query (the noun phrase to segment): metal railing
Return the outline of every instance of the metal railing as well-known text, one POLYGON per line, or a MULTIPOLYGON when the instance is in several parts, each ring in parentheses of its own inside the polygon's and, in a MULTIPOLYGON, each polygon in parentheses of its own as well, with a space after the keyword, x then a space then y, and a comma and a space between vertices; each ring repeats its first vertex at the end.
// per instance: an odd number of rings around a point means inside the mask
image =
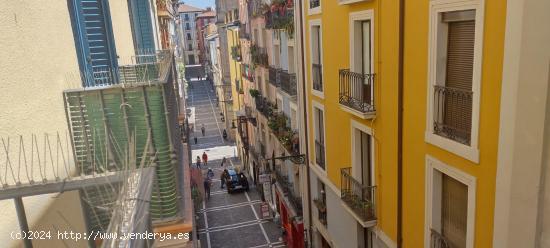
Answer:
POLYGON ((324 169, 325 167, 325 149, 324 144, 319 141, 315 140, 315 160, 318 165, 322 168, 324 169))
POLYGON ((375 205, 375 196, 376 186, 368 186, 362 184, 352 177, 351 172, 351 167, 346 168, 341 168, 341 197, 342 201, 352 209, 364 222, 374 220, 376 220, 375 205))
POLYGON ((310 9, 315 8, 320 6, 320 0, 310 0, 309 3, 309 7, 310 9))
POLYGON ((318 219, 320 223, 326 226, 327 226, 327 217, 326 212, 327 214, 326 203, 326 197, 321 197, 319 198, 315 198, 313 201, 314 204, 318 210, 318 219))
POLYGON ((265 67, 269 66, 269 61, 267 51, 264 47, 261 47, 257 45, 253 44, 250 48, 250 51, 252 62, 255 65, 265 66, 265 67))
POLYGON ((323 91, 322 69, 322 65, 320 64, 312 64, 312 73, 313 89, 319 91, 323 91))
POLYGON ((352 72, 348 69, 341 69, 339 72, 339 103, 343 105, 364 113, 370 113, 375 112, 374 95, 374 74, 364 74, 352 72))
POLYGON ((286 175, 282 170, 281 172, 281 167, 286 165, 275 166, 275 178, 281 187, 285 196, 286 196, 289 201, 293 206, 297 212, 297 216, 302 216, 303 208, 301 200, 301 197, 295 194, 293 189, 294 185, 289 179, 288 175, 286 175))
POLYGON ((434 85, 434 133, 467 145, 470 145, 472 110, 472 100, 473 92, 470 90, 466 90, 438 85, 434 85))
POLYGON ((296 74, 292 73, 288 73, 287 71, 281 71, 280 76, 280 82, 281 90, 285 92, 291 96, 296 96, 297 94, 296 74))
POLYGON ((429 230, 431 230, 430 239, 430 248, 451 248, 450 242, 441 234, 438 232, 432 229, 429 230))
POLYGON ((248 81, 253 82, 254 82, 254 75, 253 70, 249 65, 245 64, 241 64, 241 72, 242 76, 248 80, 248 81))
POLYGON ((247 28, 247 24, 241 24, 241 26, 239 28, 239 38, 241 39, 245 39, 250 40, 250 33, 249 33, 247 28))
POLYGON ((260 95, 261 96, 256 97, 255 100, 256 108, 260 114, 262 114, 265 118, 269 119, 272 116, 276 109, 275 105, 271 103, 264 97, 260 95))
POLYGON ((231 55, 233 59, 237 61, 241 61, 242 58, 240 46, 232 46, 231 49, 231 55))
POLYGON ((273 67, 269 67, 269 84, 270 82, 273 86, 278 87, 280 86, 280 75, 281 69, 273 67))

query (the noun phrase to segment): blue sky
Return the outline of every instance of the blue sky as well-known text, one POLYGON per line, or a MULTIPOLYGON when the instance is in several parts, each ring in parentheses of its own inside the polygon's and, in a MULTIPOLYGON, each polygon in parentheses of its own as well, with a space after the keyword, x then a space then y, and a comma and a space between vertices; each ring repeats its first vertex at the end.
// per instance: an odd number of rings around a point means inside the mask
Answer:
POLYGON ((203 8, 203 9, 207 7, 213 7, 215 10, 214 5, 215 7, 215 0, 186 0, 182 1, 180 0, 180 2, 184 2, 185 4, 190 5, 196 7, 203 8))

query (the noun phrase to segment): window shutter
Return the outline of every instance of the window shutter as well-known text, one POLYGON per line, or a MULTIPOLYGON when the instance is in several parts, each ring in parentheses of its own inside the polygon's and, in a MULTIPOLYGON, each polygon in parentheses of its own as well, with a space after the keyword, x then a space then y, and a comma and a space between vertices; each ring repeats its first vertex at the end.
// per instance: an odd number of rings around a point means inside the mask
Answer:
POLYGON ((463 143, 469 144, 470 140, 472 117, 472 88, 473 66, 475 31, 475 20, 461 20, 459 21, 453 21, 448 23, 448 33, 447 56, 445 91, 445 115, 443 120, 446 126, 454 130, 453 136, 457 139, 462 140, 463 143))
POLYGON ((465 21, 450 22, 448 27, 448 39, 447 62, 446 85, 448 87, 471 91, 472 87, 473 64, 475 29, 475 20, 465 21))
POLYGON ((442 234, 449 242, 450 248, 465 248, 466 246, 467 213, 467 186, 452 178, 444 174, 442 175, 441 222, 442 234))

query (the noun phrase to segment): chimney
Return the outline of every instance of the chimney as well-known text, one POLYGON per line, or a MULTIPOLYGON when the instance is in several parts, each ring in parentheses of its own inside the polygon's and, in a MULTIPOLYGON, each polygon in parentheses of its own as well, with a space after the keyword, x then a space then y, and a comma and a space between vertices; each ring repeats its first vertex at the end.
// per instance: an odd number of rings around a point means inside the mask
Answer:
POLYGON ((212 8, 211 7, 207 7, 206 10, 207 11, 212 11, 212 8))

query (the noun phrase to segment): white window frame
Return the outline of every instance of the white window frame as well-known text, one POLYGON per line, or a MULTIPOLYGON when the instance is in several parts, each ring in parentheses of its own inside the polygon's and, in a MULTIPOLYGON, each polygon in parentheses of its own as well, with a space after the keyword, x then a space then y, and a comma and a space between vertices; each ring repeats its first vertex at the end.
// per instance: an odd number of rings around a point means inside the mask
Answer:
MULTIPOLYGON (((311 84, 311 93, 319 98, 324 99, 324 89, 326 79, 323 76, 323 72, 321 72, 323 78, 322 87, 322 91, 315 90, 313 87, 313 57, 314 59, 313 52, 313 35, 312 31, 314 26, 319 26, 319 40, 320 52, 319 56, 321 65, 324 67, 323 54, 323 47, 322 36, 323 38, 322 29, 322 23, 321 19, 315 19, 309 21, 309 54, 310 52, 309 69, 310 73, 309 73, 307 81, 311 84)), ((322 71, 325 69, 322 67, 322 71)))
POLYGON ((355 51, 355 42, 356 34, 354 31, 354 22, 359 21, 363 21, 370 20, 370 42, 371 46, 370 48, 371 70, 374 74, 374 54, 375 50, 374 47, 375 43, 374 35, 375 37, 374 30, 374 9, 368 9, 363 11, 351 12, 349 15, 349 36, 350 48, 350 70, 353 72, 357 72, 357 70, 355 62, 355 58, 356 54, 360 54, 360 51, 355 51))
POLYGON ((313 129, 314 133, 313 138, 313 164, 320 170, 326 173, 328 170, 328 166, 326 153, 327 149, 326 144, 327 144, 326 139, 327 141, 326 131, 327 127, 326 126, 326 114, 324 106, 320 103, 316 101, 312 101, 312 105, 313 129), (318 134, 316 119, 316 109, 319 109, 323 114, 323 133, 324 141, 323 139, 324 153, 325 162, 324 169, 318 164, 317 163, 315 157, 316 156, 315 149, 315 142, 317 139, 317 132, 318 134))
POLYGON ((362 177, 360 168, 361 164, 359 164, 360 160, 360 151, 358 151, 356 144, 358 141, 354 131, 360 131, 365 133, 370 136, 370 140, 371 148, 370 146, 371 162, 371 169, 370 167, 371 173, 371 182, 373 186, 376 185, 375 174, 375 141, 372 128, 354 120, 351 120, 351 145, 352 175, 357 181, 362 181, 362 177))
POLYGON ((436 179, 437 173, 444 174, 458 181, 467 186, 468 197, 467 210, 466 248, 474 248, 474 247, 476 200, 476 178, 454 167, 448 165, 426 154, 425 197, 425 228, 424 247, 429 248, 431 240, 431 229, 440 229, 438 228, 432 228, 436 225, 440 225, 440 219, 441 210, 435 209, 433 204, 441 201, 441 194, 434 194, 434 186, 438 186, 441 187, 441 180, 436 179))
POLYGON ((469 160, 475 163, 479 163, 479 151, 478 147, 479 125, 479 120, 481 85, 482 56, 483 42, 484 14, 484 0, 432 0, 430 4, 429 48, 428 67, 428 89, 427 100, 428 104, 427 117, 427 122, 425 134, 425 141, 469 160), (433 123, 434 115, 434 102, 433 98, 434 92, 434 85, 437 85, 436 78, 438 66, 437 67, 438 56, 442 51, 438 47, 438 29, 440 22, 440 14, 446 12, 463 10, 475 10, 475 35, 472 86, 473 95, 472 104, 472 115, 470 143, 469 146, 433 133, 434 127, 433 123))
POLYGON ((321 14, 322 12, 322 1, 324 0, 319 0, 319 6, 314 8, 310 8, 310 5, 309 0, 306 2, 307 6, 308 15, 314 15, 321 14))

